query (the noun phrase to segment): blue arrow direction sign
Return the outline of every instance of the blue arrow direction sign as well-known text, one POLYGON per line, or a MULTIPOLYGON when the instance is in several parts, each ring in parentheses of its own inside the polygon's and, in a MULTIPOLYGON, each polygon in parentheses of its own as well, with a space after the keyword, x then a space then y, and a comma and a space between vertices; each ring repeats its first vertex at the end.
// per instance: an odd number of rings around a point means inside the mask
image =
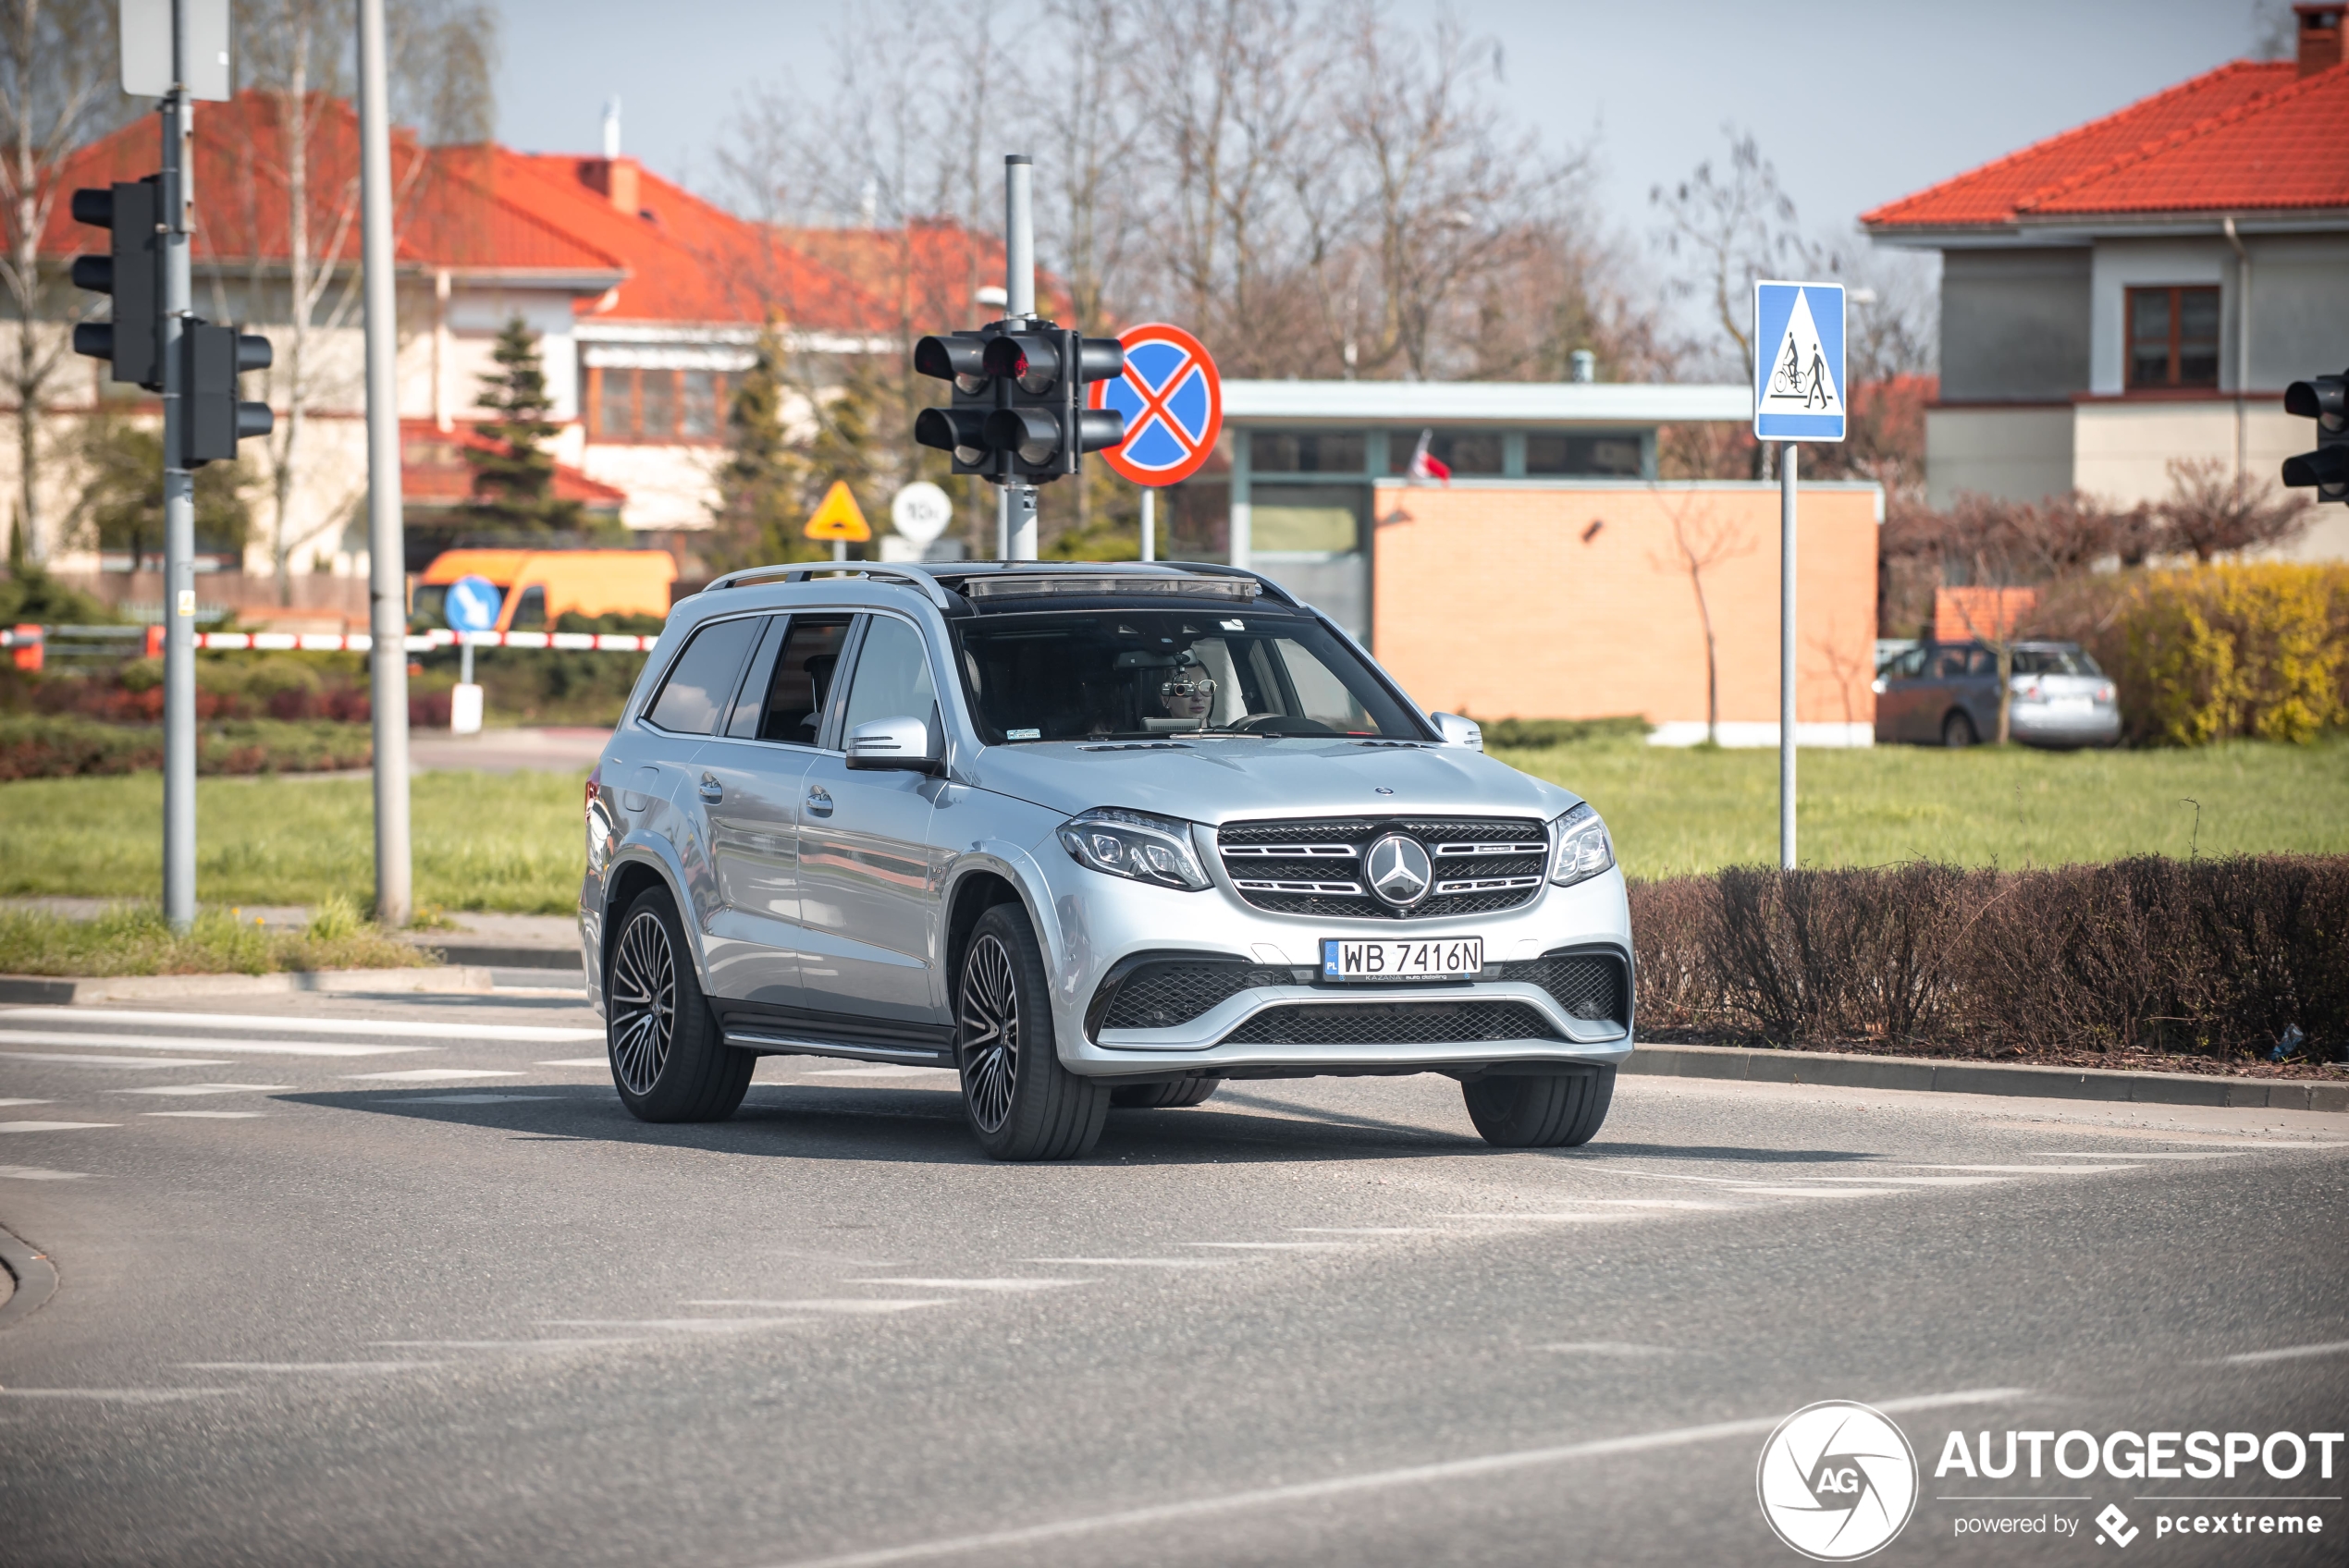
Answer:
POLYGON ((461 632, 476 632, 489 631, 496 625, 503 597, 496 585, 479 575, 466 575, 450 585, 444 600, 443 613, 450 630, 461 632))
POLYGON ((1841 442, 1846 436, 1845 289, 1835 283, 1756 281, 1754 298, 1754 435, 1760 440, 1841 442))

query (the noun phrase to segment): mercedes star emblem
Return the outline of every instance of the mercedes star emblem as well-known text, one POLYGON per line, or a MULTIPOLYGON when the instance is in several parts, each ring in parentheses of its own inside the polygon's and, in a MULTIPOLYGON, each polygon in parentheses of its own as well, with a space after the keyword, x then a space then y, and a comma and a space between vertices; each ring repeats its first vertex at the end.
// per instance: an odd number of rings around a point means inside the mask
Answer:
POLYGON ((1366 856, 1366 876, 1379 898, 1396 909, 1408 908, 1419 902, 1432 889, 1433 865, 1426 849, 1414 839, 1402 834, 1389 834, 1373 842, 1366 856))

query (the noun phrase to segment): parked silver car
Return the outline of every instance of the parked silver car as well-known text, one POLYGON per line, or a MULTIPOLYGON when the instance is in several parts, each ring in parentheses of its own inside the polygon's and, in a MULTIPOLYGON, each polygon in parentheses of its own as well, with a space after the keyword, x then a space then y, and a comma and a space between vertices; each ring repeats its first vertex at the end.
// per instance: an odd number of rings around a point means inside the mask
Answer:
MULTIPOLYGON (((1874 683, 1876 695, 1876 738, 1879 742, 1910 741, 1962 748, 1997 735, 1998 680, 1995 650, 1979 642, 1927 643, 1914 645, 1887 660, 1874 683)), ((2014 741, 2052 749, 2113 745, 2120 740, 2121 725, 2114 684, 2086 651, 2074 643, 2043 642, 2014 646, 2009 731, 2014 741)))
POLYGON ((1195 1106, 1225 1079, 1442 1072, 1460 1081, 1474 1126, 1507 1146, 1580 1145, 1599 1129, 1632 1041, 1632 949, 1624 885, 1604 822, 1577 796, 1485 757, 1473 724, 1420 711, 1345 632, 1265 579, 1221 566, 780 567, 725 577, 677 606, 587 787, 581 938, 621 1099, 646 1121, 720 1120, 737 1109, 759 1053, 795 1053, 956 1068, 978 1141, 998 1158, 1062 1158, 1091 1148, 1112 1107, 1195 1106))

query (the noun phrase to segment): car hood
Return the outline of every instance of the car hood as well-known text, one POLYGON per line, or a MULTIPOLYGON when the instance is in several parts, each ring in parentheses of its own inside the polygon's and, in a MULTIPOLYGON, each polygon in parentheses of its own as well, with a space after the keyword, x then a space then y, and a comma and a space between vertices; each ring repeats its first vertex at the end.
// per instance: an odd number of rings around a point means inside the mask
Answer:
POLYGON ((1072 815, 1093 807, 1122 807, 1211 824, 1266 817, 1380 814, 1555 816, 1579 803, 1580 797, 1467 748, 1297 738, 1280 739, 1233 738, 1173 743, 1045 742, 986 748, 958 776, 976 786, 1072 815))

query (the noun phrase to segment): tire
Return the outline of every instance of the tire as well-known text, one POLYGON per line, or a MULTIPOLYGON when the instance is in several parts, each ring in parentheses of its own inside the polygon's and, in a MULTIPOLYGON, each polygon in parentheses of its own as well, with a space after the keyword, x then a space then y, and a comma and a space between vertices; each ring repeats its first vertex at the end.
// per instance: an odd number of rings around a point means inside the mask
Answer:
POLYGON ((962 1077, 965 1114, 983 1149, 996 1159, 1022 1161, 1076 1158, 1091 1151, 1102 1130, 1113 1093, 1107 1086, 1067 1072, 1058 1060, 1046 974, 1039 946, 1021 906, 1005 903, 989 909, 973 928, 957 979, 955 1052, 962 1077))
POLYGON ((606 978, 608 1058, 622 1104, 640 1121, 667 1123, 723 1121, 732 1116, 743 1100, 756 1066, 756 1054, 727 1047, 700 985, 674 901, 664 887, 641 893, 623 915, 606 978))
POLYGON ((1493 1075, 1462 1084, 1470 1117, 1484 1141, 1495 1146, 1519 1148, 1580 1146, 1597 1133, 1609 1109, 1617 1070, 1611 1065, 1575 1074, 1511 1076, 1493 1075))
POLYGON ((1943 746, 1949 749, 1962 749, 1977 744, 1978 736, 1971 717, 1962 711, 1953 711, 1944 719, 1941 733, 1943 746))
POLYGON ((1171 1109, 1193 1107, 1205 1101, 1220 1087, 1222 1080, 1211 1075, 1182 1080, 1122 1085, 1112 1089, 1110 1099, 1113 1109, 1171 1109))

